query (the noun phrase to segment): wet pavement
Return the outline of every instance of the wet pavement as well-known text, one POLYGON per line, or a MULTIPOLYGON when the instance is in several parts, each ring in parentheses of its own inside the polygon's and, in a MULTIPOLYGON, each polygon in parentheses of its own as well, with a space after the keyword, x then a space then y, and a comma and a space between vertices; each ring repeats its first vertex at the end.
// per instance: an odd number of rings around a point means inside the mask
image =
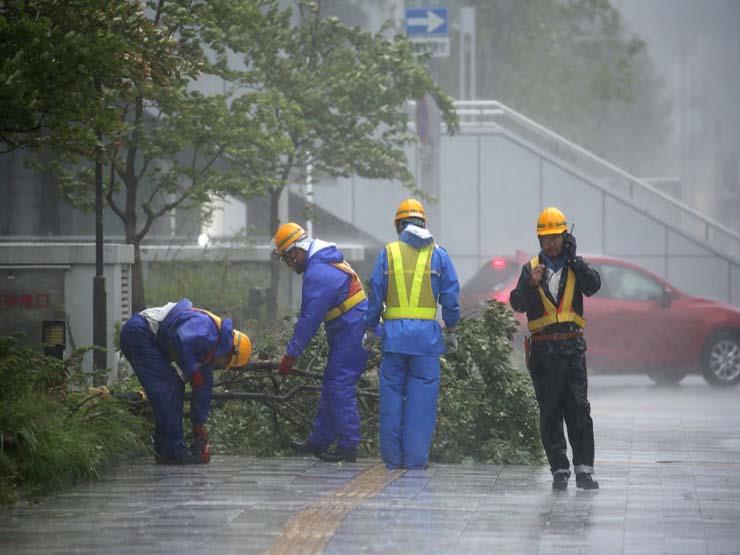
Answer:
POLYGON ((386 554, 475 553, 693 554, 740 553, 740 389, 716 390, 694 376, 671 388, 654 387, 646 377, 591 377, 591 399, 597 442, 596 476, 603 488, 596 492, 577 490, 572 480, 567 492, 553 493, 545 466, 431 465, 428 470, 389 474, 374 459, 340 465, 305 459, 267 459, 216 457, 205 467, 162 467, 142 461, 117 469, 98 482, 81 485, 35 505, 0 511, 0 552, 13 554, 92 553, 118 554, 179 553, 382 553, 386 554))

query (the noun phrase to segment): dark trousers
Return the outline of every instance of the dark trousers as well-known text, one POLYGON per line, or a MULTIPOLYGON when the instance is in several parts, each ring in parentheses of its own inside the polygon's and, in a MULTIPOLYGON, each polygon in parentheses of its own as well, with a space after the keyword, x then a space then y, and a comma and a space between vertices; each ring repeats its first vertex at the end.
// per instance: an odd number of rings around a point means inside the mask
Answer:
POLYGON ((157 455, 166 458, 175 458, 183 455, 187 450, 184 442, 183 423, 184 384, 165 356, 156 345, 154 335, 143 317, 136 313, 126 323, 121 330, 120 343, 122 352, 133 368, 146 393, 153 410, 155 423, 154 440, 154 448, 157 455))
POLYGON ((587 372, 584 352, 555 353, 533 350, 531 375, 540 412, 540 426, 541 438, 552 473, 570 473, 563 422, 567 427, 568 438, 573 452, 573 465, 576 473, 593 473, 594 445, 593 423, 590 413, 590 405, 587 398, 587 372))

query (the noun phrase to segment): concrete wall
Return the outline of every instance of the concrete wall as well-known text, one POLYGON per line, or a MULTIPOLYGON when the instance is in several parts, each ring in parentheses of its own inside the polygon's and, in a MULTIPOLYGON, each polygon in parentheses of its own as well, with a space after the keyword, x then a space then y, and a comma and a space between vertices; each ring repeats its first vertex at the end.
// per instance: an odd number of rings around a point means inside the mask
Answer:
MULTIPOLYGON (((740 269, 732 256, 702 240, 704 231, 700 222, 682 222, 673 206, 652 204, 636 188, 630 201, 628 187, 590 177, 512 134, 496 129, 464 130, 452 137, 441 135, 439 142, 439 195, 437 204, 425 203, 431 214, 428 224, 436 240, 450 252, 463 284, 493 255, 513 255, 518 249, 533 254, 538 250, 535 228, 537 214, 544 206, 553 205, 561 208, 575 228, 580 252, 616 256, 636 263, 666 279, 679 289, 692 294, 740 304, 740 269)), ((314 200, 325 209, 384 241, 393 239, 392 217, 398 202, 410 194, 397 183, 372 182, 354 176, 329 185, 315 184, 314 200)), ((410 167, 417 170, 417 184, 424 191, 423 176, 419 175, 414 150, 410 152, 410 167)))
MULTIPOLYGON (((69 355, 73 349, 93 344, 93 278, 95 274, 95 245, 91 243, 0 243, 0 269, 24 269, 28 280, 33 281, 35 270, 41 279, 43 274, 55 269, 64 271, 62 312, 67 322, 67 349, 65 354, 69 355)), ((111 370, 110 378, 116 379, 119 359, 115 351, 113 339, 115 323, 127 320, 131 313, 130 296, 131 267, 134 259, 133 246, 107 243, 104 247, 104 273, 106 280, 107 320, 108 342, 107 365, 111 370)), ((92 353, 85 355, 83 367, 86 371, 92 370, 92 353)))

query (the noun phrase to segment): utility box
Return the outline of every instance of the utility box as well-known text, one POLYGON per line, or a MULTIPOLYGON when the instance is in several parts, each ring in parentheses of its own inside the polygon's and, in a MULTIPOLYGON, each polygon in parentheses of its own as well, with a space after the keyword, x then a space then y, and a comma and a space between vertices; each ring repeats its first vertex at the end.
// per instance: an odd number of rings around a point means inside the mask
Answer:
MULTIPOLYGON (((66 357, 76 348, 93 345, 93 279, 95 275, 95 244, 89 243, 8 242, 0 244, 0 335, 9 335, 16 332, 24 333, 23 343, 42 349, 42 327, 44 321, 54 320, 66 322, 66 357)), ((124 322, 132 315, 130 298, 132 267, 134 260, 133 246, 121 244, 104 244, 104 274, 106 281, 107 323, 107 349, 106 366, 110 369, 108 381, 118 378, 118 357, 114 345, 115 324, 124 322)), ((82 364, 85 371, 93 371, 92 353, 87 353, 82 364)))

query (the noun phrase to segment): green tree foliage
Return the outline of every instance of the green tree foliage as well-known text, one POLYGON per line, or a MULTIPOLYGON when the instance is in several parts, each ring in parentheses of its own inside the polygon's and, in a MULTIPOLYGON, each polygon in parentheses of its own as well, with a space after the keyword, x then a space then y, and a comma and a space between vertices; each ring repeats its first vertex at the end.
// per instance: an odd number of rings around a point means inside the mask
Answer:
POLYGON ((517 324, 509 308, 501 302, 489 301, 481 319, 464 319, 458 327, 460 348, 443 359, 438 424, 431 457, 449 462, 468 460, 515 464, 525 464, 542 459, 542 451, 539 437, 538 410, 529 374, 516 369, 512 364, 512 340, 517 324))
POLYGON ((245 332, 252 338, 255 327, 254 321, 263 319, 261 308, 250 291, 268 280, 264 264, 252 263, 246 264, 233 262, 227 256, 222 259, 204 262, 166 262, 149 264, 146 285, 147 295, 151 306, 158 306, 187 297, 198 307, 205 308, 218 314, 232 319, 236 328, 245 332))
POLYGON ((102 469, 112 462, 130 456, 143 453, 146 449, 147 422, 129 412, 128 406, 114 399, 93 397, 80 392, 81 381, 73 386, 83 376, 79 367, 80 353, 75 353, 66 362, 50 358, 32 349, 19 346, 16 337, 2 337, 0 341, 0 504, 13 503, 19 496, 41 494, 74 482, 79 479, 97 477, 102 469))
POLYGON ((97 142, 95 131, 110 133, 120 128, 121 124, 105 90, 128 86, 132 80, 156 73, 162 60, 161 54, 167 46, 166 37, 153 31, 143 12, 136 3, 111 0, 11 0, 0 3, 0 50, 5 53, 0 64, 0 146, 4 152, 21 147, 51 147, 65 152, 86 153, 92 150, 97 142))
MULTIPOLYGON (((518 2, 503 0, 448 0, 451 21, 457 20, 462 5, 476 8, 476 85, 475 98, 499 100, 570 139, 631 168, 649 165, 655 151, 666 138, 669 121, 668 108, 643 41, 626 30, 619 13, 610 0, 533 0, 518 2)), ((457 96, 459 89, 459 32, 452 27, 450 58, 433 60, 432 67, 446 91, 457 96)))
MULTIPOLYGON (((145 15, 149 36, 163 37, 168 47, 159 51, 159 64, 148 73, 132 75, 125 85, 108 90, 109 102, 121 124, 120 128, 104 137, 107 172, 105 184, 107 202, 113 213, 122 220, 126 243, 134 245, 135 260, 132 279, 132 302, 135 307, 143 306, 145 302, 140 246, 156 220, 173 210, 207 206, 213 197, 235 192, 246 194, 254 187, 249 179, 264 159, 271 160, 273 149, 282 148, 282 137, 272 132, 273 112, 265 107, 261 92, 225 88, 226 80, 245 80, 243 71, 232 69, 227 57, 235 51, 249 60, 259 31, 271 28, 279 12, 270 0, 192 2, 185 0, 156 0, 148 3, 148 10, 137 8, 145 15), (210 84, 217 83, 221 93, 209 95, 201 91, 210 84), (238 169, 231 161, 238 158, 238 169)), ((93 180, 89 166, 82 166, 83 170, 65 173, 64 192, 78 206, 89 207, 93 197, 93 180)), ((69 160, 56 167, 62 173, 69 160)))
MULTIPOLYGON (((270 228, 274 231, 278 225, 278 202, 284 187, 298 179, 309 163, 317 175, 348 176, 354 173, 368 178, 399 179, 410 188, 416 187, 402 147, 416 139, 408 130, 407 102, 429 95, 435 100, 450 131, 456 129, 457 121, 451 100, 434 82, 423 64, 419 63, 408 41, 401 36, 388 40, 386 27, 375 34, 344 24, 334 17, 324 17, 321 2, 299 0, 295 3, 296 25, 291 24, 292 12, 286 11, 276 28, 265 29, 259 40, 260 48, 253 51, 253 58, 245 60, 251 71, 246 76, 250 81, 243 83, 264 92, 275 114, 271 135, 289 138, 288 142, 262 168, 265 172, 249 176, 260 183, 270 202, 270 228)), ((276 312, 279 263, 273 260, 269 297, 270 313, 276 312)))
MULTIPOLYGON (((17 1, 4 10, 0 29, 6 49, 19 54, 2 66, 0 95, 13 101, 19 111, 2 124, 6 141, 22 145, 21 129, 30 147, 48 143, 61 155, 55 168, 62 176, 63 194, 77 206, 91 208, 93 197, 93 161, 106 163, 106 202, 123 223, 126 240, 136 251, 131 295, 134 306, 145 305, 140 245, 156 220, 176 208, 206 207, 213 196, 267 194, 271 200, 271 227, 277 227, 277 201, 283 189, 309 162, 319 174, 396 178, 413 187, 402 147, 414 138, 407 130, 406 101, 429 95, 436 100, 451 131, 457 125, 451 102, 415 57, 406 39, 386 39, 384 30, 375 35, 322 16, 321 3, 299 0, 293 8, 282 10, 275 0, 151 0, 147 3, 73 0, 74 5, 53 0, 17 1), (47 134, 64 140, 40 141, 47 134)), ((271 300, 276 300, 277 266, 273 266, 271 300)))
MULTIPOLYGON (((511 337, 516 325, 511 313, 502 303, 490 303, 481 319, 463 319, 459 325, 460 348, 457 353, 443 357, 437 424, 431 455, 432 461, 453 463, 467 461, 526 464, 541 461, 542 453, 538 430, 538 411, 529 376, 511 365, 511 337)), ((248 374, 240 377, 226 371, 219 376, 223 391, 247 390, 268 393, 277 397, 286 395, 296 388, 314 388, 296 390, 287 402, 217 401, 209 426, 216 451, 266 456, 278 454, 290 455, 290 440, 307 436, 317 406, 320 381, 312 377, 292 376, 284 379, 270 374, 248 374)), ((361 456, 379 457, 378 401, 362 394, 358 399, 362 430, 361 456)), ((325 337, 319 333, 298 361, 297 367, 308 372, 322 373, 328 353, 325 337)), ((254 358, 277 359, 288 333, 281 335, 266 335, 254 342, 259 349, 254 358)), ((358 386, 359 391, 377 394, 380 353, 375 349, 358 386)))

